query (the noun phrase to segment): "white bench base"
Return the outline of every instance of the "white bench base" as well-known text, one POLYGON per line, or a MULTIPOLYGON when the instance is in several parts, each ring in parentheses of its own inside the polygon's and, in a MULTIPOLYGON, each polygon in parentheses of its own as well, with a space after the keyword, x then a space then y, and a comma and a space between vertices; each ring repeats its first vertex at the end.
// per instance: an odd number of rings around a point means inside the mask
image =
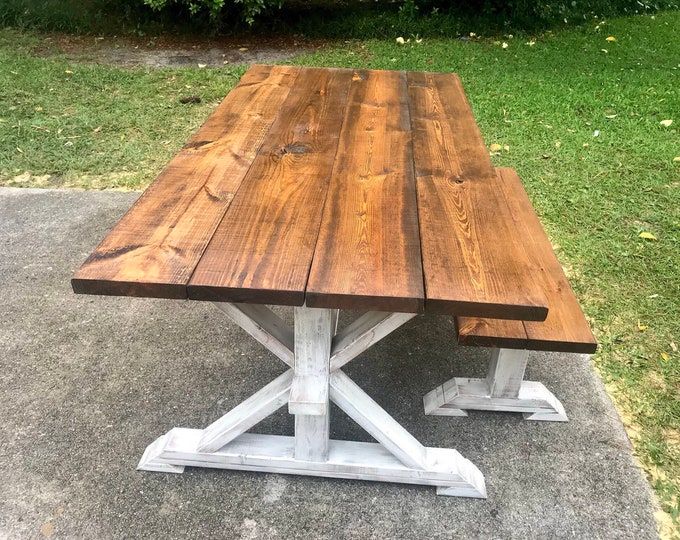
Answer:
POLYGON ((503 349, 492 349, 489 371, 486 379, 463 378, 455 377, 425 395, 423 399, 425 414, 445 416, 467 416, 466 410, 475 410, 517 412, 524 413, 525 420, 564 422, 569 421, 564 408, 560 402, 541 382, 522 381, 529 352, 525 350, 503 349))
POLYGON ((205 429, 174 428, 148 446, 138 466, 138 470, 182 473, 185 466, 192 466, 428 485, 437 486, 437 493, 442 495, 486 498, 484 477, 477 467, 454 450, 424 447, 341 370, 342 366, 410 319, 415 314, 368 312, 337 334, 337 310, 296 307, 294 329, 287 328, 284 322, 265 306, 217 304, 223 311, 291 368, 205 429), (329 440, 329 400, 333 402, 371 435, 378 443, 329 440), (246 431, 287 403, 290 414, 295 414, 295 437, 245 433, 246 431))

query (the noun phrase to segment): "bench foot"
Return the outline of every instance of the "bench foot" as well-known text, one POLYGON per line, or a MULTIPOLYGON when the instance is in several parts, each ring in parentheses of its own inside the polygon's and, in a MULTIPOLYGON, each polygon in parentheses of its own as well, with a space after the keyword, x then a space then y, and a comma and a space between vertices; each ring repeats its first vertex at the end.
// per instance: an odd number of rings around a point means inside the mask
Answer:
POLYGON ((564 422, 568 420, 564 408, 557 398, 541 383, 523 380, 529 351, 522 349, 493 348, 491 352, 488 373, 486 379, 466 378, 453 378, 424 396, 425 413, 429 415, 456 416, 467 416, 465 410, 470 409, 493 411, 522 412, 527 420, 564 422))
POLYGON ((561 403, 542 383, 530 381, 522 381, 517 397, 494 397, 490 396, 487 379, 453 378, 427 394, 423 398, 426 415, 455 416, 467 416, 466 410, 472 409, 477 410, 513 412, 523 412, 526 420, 551 421, 564 422, 568 420, 567 416, 561 403))

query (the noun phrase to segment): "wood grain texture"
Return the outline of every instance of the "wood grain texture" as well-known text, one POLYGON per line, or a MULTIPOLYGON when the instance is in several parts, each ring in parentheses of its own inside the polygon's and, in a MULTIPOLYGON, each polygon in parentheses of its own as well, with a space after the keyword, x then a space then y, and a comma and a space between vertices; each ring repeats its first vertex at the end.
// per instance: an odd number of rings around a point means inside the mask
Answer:
POLYGON ((522 246, 523 241, 514 226, 509 209, 497 184, 490 160, 458 77, 453 74, 409 73, 408 77, 421 240, 427 311, 463 315, 486 316, 507 319, 542 320, 547 316, 546 299, 532 277, 532 265, 522 246))
POLYGON ((339 132, 352 75, 352 70, 330 70, 315 68, 303 68, 297 78, 296 83, 246 177, 205 252, 189 284, 189 297, 193 299, 238 302, 268 303, 283 305, 302 305, 328 186, 338 142, 339 132))
POLYGON ((317 246, 307 288, 306 305, 313 306, 414 313, 424 310, 424 295, 412 151, 405 73, 385 71, 358 71, 354 74, 317 246))
POLYGON ((498 168, 497 172, 499 184, 510 207, 515 224, 525 242, 527 250, 535 265, 536 269, 532 276, 545 292, 549 307, 548 317, 542 322, 527 321, 523 323, 461 317, 457 318, 459 337, 459 343, 464 344, 518 348, 507 339, 526 339, 526 349, 582 353, 590 354, 596 351, 597 344, 586 319, 537 216, 518 175, 512 168, 498 168))
POLYGON ((278 68, 255 66, 249 70, 206 122, 173 159, 156 180, 95 250, 72 278, 73 291, 79 293, 180 298, 187 298, 186 285, 196 265, 252 162, 292 85, 300 68, 294 67, 278 68))

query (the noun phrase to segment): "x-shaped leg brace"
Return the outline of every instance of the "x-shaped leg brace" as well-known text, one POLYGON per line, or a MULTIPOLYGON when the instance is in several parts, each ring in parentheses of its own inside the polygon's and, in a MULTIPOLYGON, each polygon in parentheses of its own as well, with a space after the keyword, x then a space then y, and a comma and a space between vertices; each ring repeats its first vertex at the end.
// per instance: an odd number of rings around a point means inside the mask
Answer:
POLYGON ((295 308, 295 324, 293 329, 268 308, 260 305, 218 303, 217 306, 253 337, 289 366, 288 370, 205 429, 174 428, 148 446, 138 466, 140 470, 182 473, 185 465, 231 469, 430 485, 437 486, 437 494, 486 498, 484 478, 476 466, 452 449, 430 448, 423 446, 340 369, 345 364, 412 318, 413 314, 377 312, 367 312, 336 335, 338 310, 301 307, 295 308), (373 443, 333 440, 329 436, 329 404, 331 400, 379 442, 373 443), (250 428, 287 403, 290 413, 295 415, 295 437, 246 433, 250 428))

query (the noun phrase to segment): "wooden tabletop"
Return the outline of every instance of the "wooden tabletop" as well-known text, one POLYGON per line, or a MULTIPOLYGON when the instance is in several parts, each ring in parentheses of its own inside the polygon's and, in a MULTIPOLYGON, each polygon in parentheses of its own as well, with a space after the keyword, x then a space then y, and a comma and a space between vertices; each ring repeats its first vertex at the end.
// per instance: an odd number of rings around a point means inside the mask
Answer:
POLYGON ((221 104, 84 263, 71 282, 76 293, 157 297, 401 312, 428 312, 527 320, 544 320, 547 302, 531 274, 537 270, 526 253, 459 80, 455 74, 268 66, 252 66, 221 104))

